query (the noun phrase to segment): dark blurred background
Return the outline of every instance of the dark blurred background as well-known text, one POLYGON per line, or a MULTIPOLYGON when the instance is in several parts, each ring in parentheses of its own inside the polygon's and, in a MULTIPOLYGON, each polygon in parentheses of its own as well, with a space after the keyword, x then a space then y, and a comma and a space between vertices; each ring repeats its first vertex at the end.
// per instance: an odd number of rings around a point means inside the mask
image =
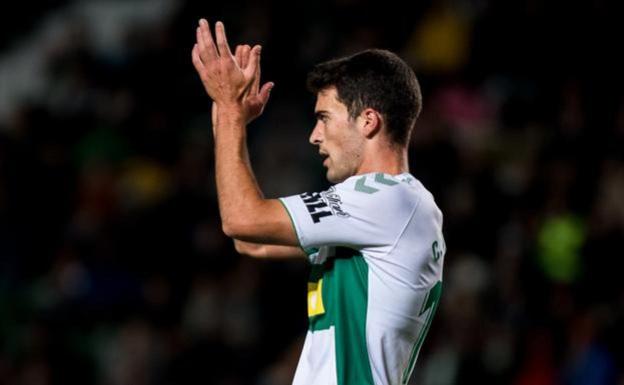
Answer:
POLYGON ((422 350, 411 384, 436 385, 466 384, 577 385, 624 384, 624 251, 624 99, 621 58, 624 16, 621 5, 605 1, 460 0, 415 2, 356 0, 297 2, 266 1, 200 2, 166 0, 86 1, 53 0, 4 4, 0 16, 0 383, 23 385, 89 384, 104 385, 226 384, 281 385, 291 381, 306 328, 306 263, 302 261, 261 261, 239 256, 221 231, 215 195, 209 101, 191 65, 190 55, 197 19, 224 20, 231 43, 263 44, 263 76, 277 83, 265 113, 249 127, 250 153, 259 182, 269 198, 327 188, 320 160, 307 139, 314 123, 314 96, 305 92, 305 75, 315 63, 370 47, 390 48, 408 61, 421 81, 425 104, 411 143, 411 172, 432 191, 445 215, 444 231, 448 248, 442 302, 422 350))

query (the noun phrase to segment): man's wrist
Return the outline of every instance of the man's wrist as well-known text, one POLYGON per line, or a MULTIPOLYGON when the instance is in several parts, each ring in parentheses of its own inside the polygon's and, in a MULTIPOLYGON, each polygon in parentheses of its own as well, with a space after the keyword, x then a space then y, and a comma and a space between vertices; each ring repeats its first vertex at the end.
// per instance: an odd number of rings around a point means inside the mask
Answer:
POLYGON ((236 104, 218 104, 217 119, 220 123, 230 124, 245 125, 246 123, 246 119, 244 111, 242 105, 236 104))

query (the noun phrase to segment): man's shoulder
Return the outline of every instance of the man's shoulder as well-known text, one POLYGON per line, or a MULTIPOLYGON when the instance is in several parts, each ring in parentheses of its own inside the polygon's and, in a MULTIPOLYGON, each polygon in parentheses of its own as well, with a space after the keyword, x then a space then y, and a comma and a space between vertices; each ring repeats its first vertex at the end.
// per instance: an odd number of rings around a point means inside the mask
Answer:
POLYGON ((355 175, 348 178, 342 182, 333 186, 323 193, 328 197, 339 199, 359 206, 366 207, 376 210, 392 210, 409 211, 423 199, 429 199, 430 193, 412 176, 408 174, 393 175, 379 172, 355 175))
POLYGON ((422 195, 431 195, 418 180, 410 174, 406 173, 395 175, 379 172, 354 175, 331 187, 330 190, 344 192, 354 192, 354 196, 358 196, 395 195, 407 194, 408 196, 415 197, 422 195))

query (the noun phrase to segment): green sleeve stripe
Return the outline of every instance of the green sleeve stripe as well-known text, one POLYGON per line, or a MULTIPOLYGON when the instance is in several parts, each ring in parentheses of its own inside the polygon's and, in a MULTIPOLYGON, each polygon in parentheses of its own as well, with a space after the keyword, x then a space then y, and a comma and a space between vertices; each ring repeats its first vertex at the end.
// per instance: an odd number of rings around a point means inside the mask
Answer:
POLYGON ((426 311, 430 309, 430 311, 416 341, 409 358, 408 364, 403 373, 401 384, 406 385, 408 382, 415 365, 417 359, 422 345, 431 325, 432 320, 439 304, 442 291, 442 282, 438 281, 429 291, 421 307, 419 315, 423 315, 426 311))
POLYGON ((311 253, 307 250, 303 248, 293 217, 285 202, 280 197, 278 200, 282 205, 287 213, 296 236, 298 243, 298 245, 305 254, 309 256, 311 253))

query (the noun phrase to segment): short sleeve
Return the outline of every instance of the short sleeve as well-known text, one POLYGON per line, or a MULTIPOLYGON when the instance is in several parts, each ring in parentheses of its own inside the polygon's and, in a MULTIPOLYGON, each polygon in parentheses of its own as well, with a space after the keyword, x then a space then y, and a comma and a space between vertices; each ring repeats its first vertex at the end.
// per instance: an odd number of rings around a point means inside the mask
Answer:
POLYGON ((341 246, 359 249, 370 247, 391 247, 398 237, 419 201, 395 180, 377 177, 373 174, 366 175, 353 177, 322 192, 308 192, 279 199, 288 211, 302 248, 307 252, 325 246, 341 246))

